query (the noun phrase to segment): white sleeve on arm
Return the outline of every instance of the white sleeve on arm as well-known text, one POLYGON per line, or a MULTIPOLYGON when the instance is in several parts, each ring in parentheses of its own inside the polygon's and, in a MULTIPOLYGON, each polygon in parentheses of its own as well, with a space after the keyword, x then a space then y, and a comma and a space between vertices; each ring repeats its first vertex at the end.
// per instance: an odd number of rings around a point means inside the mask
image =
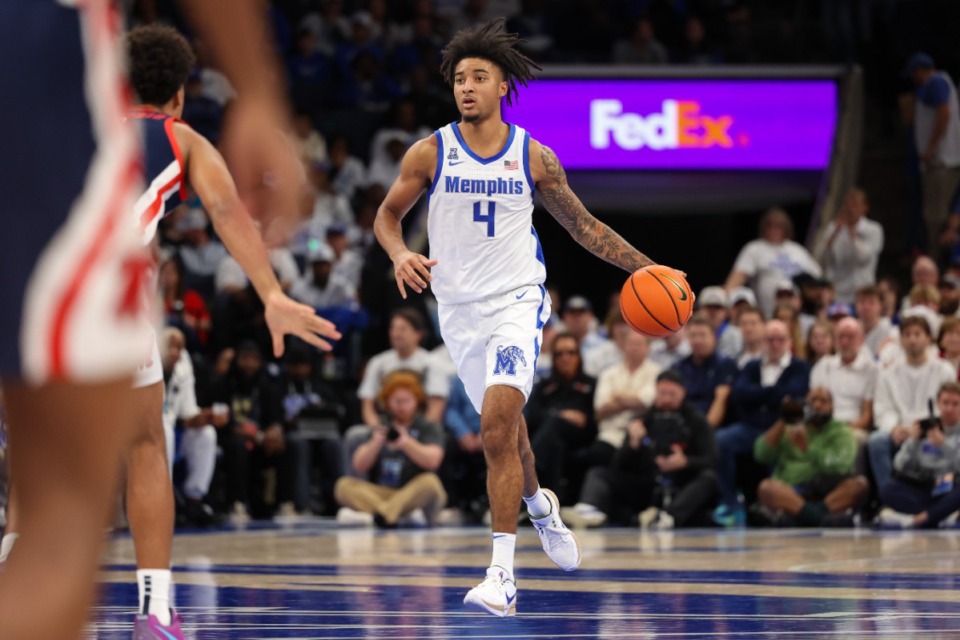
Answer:
POLYGON ((755 241, 751 241, 742 248, 736 259, 733 270, 741 272, 750 277, 755 276, 758 269, 756 251, 759 248, 755 241))
POLYGON ((874 421, 878 430, 887 433, 891 432, 896 425, 900 423, 900 416, 891 387, 892 377, 887 370, 880 374, 877 382, 876 393, 874 399, 874 421))

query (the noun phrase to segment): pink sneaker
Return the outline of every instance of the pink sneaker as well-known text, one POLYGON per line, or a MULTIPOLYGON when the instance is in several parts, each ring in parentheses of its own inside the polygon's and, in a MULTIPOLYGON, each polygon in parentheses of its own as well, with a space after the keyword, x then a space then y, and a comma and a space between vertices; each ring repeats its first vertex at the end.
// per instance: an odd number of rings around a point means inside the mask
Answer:
POLYGON ((171 610, 171 623, 166 626, 162 625, 154 615, 136 615, 133 633, 133 640, 186 640, 180 625, 180 617, 176 612, 171 610))

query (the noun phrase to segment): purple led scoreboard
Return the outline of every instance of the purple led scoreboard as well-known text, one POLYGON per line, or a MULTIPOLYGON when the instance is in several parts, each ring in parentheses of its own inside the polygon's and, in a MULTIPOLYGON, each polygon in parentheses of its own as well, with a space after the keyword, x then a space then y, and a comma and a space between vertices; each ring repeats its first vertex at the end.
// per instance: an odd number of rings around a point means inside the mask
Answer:
POLYGON ((648 78, 614 79, 542 78, 521 89, 517 104, 506 108, 505 119, 529 130, 532 136, 553 149, 567 170, 823 170, 829 163, 837 119, 837 83, 831 80, 813 79, 746 80, 742 79, 694 79, 668 80, 648 78))

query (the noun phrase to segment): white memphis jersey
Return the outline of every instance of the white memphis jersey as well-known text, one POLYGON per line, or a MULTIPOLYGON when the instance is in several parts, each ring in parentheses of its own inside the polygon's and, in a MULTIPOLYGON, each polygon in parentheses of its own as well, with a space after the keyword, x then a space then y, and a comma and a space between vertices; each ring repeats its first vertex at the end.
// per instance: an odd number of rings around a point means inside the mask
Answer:
POLYGON ((506 144, 500 152, 488 158, 481 158, 470 150, 460 133, 457 123, 452 123, 435 132, 438 148, 437 166, 429 193, 428 228, 431 258, 438 262, 432 269, 432 289, 440 304, 460 304, 485 299, 527 286, 543 284, 547 276, 541 246, 532 222, 534 185, 529 166, 529 132, 512 124, 506 144))

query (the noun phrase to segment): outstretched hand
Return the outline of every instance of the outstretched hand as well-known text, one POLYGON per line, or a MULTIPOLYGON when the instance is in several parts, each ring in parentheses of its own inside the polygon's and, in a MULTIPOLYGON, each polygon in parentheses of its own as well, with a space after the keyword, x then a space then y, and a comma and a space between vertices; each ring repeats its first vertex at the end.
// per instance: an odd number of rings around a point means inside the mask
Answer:
POLYGON ((422 293, 432 279, 429 269, 439 262, 435 259, 429 259, 425 256, 408 250, 399 253, 393 258, 396 282, 402 298, 406 300, 407 294, 405 284, 418 293, 422 293))
POLYGON ((331 350, 332 346, 320 336, 335 340, 342 337, 333 323, 317 315, 312 307, 298 302, 281 293, 276 293, 265 301, 265 319, 272 337, 274 356, 281 357, 284 351, 284 336, 290 334, 323 350, 331 350))

